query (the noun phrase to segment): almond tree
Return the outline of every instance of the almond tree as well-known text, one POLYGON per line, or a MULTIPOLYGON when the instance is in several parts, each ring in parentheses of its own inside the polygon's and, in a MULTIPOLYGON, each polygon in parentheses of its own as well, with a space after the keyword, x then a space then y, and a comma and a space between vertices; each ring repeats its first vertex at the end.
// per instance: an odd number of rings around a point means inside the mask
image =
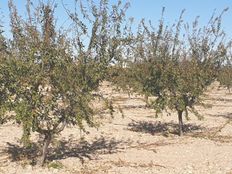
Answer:
POLYGON ((137 36, 137 41, 133 50, 136 60, 130 68, 132 68, 134 73, 135 78, 141 85, 148 94, 155 97, 152 104, 157 113, 160 113, 164 110, 174 111, 178 113, 179 129, 179 136, 183 135, 183 114, 185 114, 187 119, 189 111, 201 118, 194 106, 201 103, 201 97, 206 89, 216 78, 216 71, 220 65, 221 60, 226 54, 227 49, 224 43, 225 34, 221 29, 221 22, 222 14, 227 10, 224 10, 220 16, 211 18, 208 25, 202 28, 198 27, 198 20, 196 20, 191 27, 186 23, 184 31, 181 27, 183 24, 182 16, 183 12, 181 14, 178 22, 174 25, 170 27, 164 25, 163 17, 162 17, 157 31, 151 23, 148 27, 142 20, 137 36), (185 31, 183 37, 181 34, 185 31))
POLYGON ((5 109, 5 102, 7 99, 7 90, 5 84, 6 79, 4 78, 6 77, 4 72, 6 56, 6 48, 7 48, 5 39, 2 34, 3 34, 3 32, 0 27, 0 99, 1 97, 0 102, 0 123, 3 123, 5 121, 4 116, 6 107, 5 109))
POLYGON ((48 148, 54 135, 59 133, 68 125, 78 125, 80 129, 84 130, 84 121, 90 126, 95 126, 93 115, 93 110, 90 104, 94 96, 93 92, 97 90, 100 83, 105 77, 105 73, 111 61, 120 55, 120 50, 121 24, 125 15, 126 6, 122 6, 120 1, 111 8, 107 0, 101 0, 99 6, 91 3, 90 11, 86 11, 83 7, 82 1, 75 1, 76 9, 79 12, 73 12, 65 7, 64 13, 67 13, 73 23, 72 28, 75 30, 70 34, 62 30, 58 31, 55 25, 54 13, 55 7, 51 0, 46 4, 39 1, 39 5, 35 8, 31 8, 32 1, 28 0, 27 8, 28 16, 26 20, 18 15, 17 9, 11 0, 9 4, 13 37, 12 46, 12 52, 16 65, 14 71, 17 76, 16 97, 14 101, 15 110, 17 114, 16 119, 23 127, 23 135, 22 140, 25 145, 28 143, 31 132, 37 132, 44 137, 42 153, 40 162, 43 166, 48 153, 48 148), (85 38, 89 38, 89 43, 84 42, 85 38), (69 36, 74 37, 69 40, 69 36))
POLYGON ((231 92, 232 84, 232 66, 229 64, 224 66, 219 70, 218 80, 220 83, 220 85, 226 87, 228 89, 229 93, 231 92))
POLYGON ((13 66, 12 61, 9 50, 8 46, 8 42, 6 38, 3 35, 3 30, 1 30, 1 25, 0 28, 0 123, 4 123, 10 119, 9 114, 9 112, 7 115, 7 111, 10 111, 12 108, 12 101, 14 97, 14 87, 15 77, 13 73, 13 66))

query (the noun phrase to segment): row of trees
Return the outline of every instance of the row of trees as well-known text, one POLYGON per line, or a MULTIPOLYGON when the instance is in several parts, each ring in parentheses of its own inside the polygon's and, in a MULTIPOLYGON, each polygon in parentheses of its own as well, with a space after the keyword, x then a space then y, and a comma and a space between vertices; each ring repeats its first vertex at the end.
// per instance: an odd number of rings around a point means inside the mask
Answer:
MULTIPOLYGON (((199 27, 197 19, 192 26, 183 23, 182 12, 178 23, 170 27, 164 25, 163 14, 157 30, 150 22, 148 26, 144 20, 139 24, 137 32, 132 31, 131 20, 127 21, 125 13, 129 5, 128 3, 124 4, 120 1, 114 5, 110 5, 107 0, 100 0, 98 6, 92 1, 74 1, 75 7, 73 12, 64 6, 64 11, 72 21, 71 30, 60 30, 56 28, 54 15, 55 7, 51 0, 46 3, 39 1, 36 6, 29 0, 27 2, 27 18, 20 16, 12 0, 9 0, 12 39, 6 39, 0 30, 0 122, 3 123, 10 119, 14 119, 17 123, 22 125, 23 131, 22 142, 25 146, 29 146, 31 132, 37 132, 44 137, 40 163, 44 164, 52 138, 59 133, 68 125, 78 125, 80 129, 84 129, 83 121, 94 127, 94 111, 91 105, 92 100, 96 97, 95 92, 103 80, 107 79, 120 88, 129 92, 135 92, 145 95, 146 99, 150 96, 155 96, 155 100, 146 103, 160 113, 166 109, 175 110, 178 114, 180 135, 183 135, 183 123, 182 116, 184 112, 187 117, 189 110, 198 115, 194 105, 201 102, 201 96, 206 88, 218 77, 218 72, 227 72, 227 68, 231 73, 231 67, 227 61, 229 44, 225 42, 225 35, 221 29, 221 18, 226 9, 217 17, 213 16, 206 27, 199 27), (15 114, 8 113, 13 110, 15 114), (181 29, 183 24, 185 29, 181 29)), ((232 76, 230 72, 228 77, 222 84, 232 76)))
POLYGON ((188 115, 189 111, 193 113, 200 119, 202 118, 194 106, 202 103, 202 96, 207 87, 214 81, 218 79, 222 85, 230 88, 232 82, 231 75, 231 65, 229 51, 231 43, 226 41, 226 36, 221 27, 222 15, 229 9, 225 9, 218 17, 213 15, 209 21, 207 26, 203 27, 198 26, 198 18, 190 25, 183 22, 182 18, 184 11, 181 14, 178 22, 170 27, 165 25, 163 18, 164 8, 161 19, 157 30, 150 22, 147 26, 144 20, 139 24, 138 31, 133 37, 133 41, 128 49, 130 53, 127 62, 126 66, 119 66, 112 68, 111 73, 113 77, 112 82, 122 89, 132 92, 136 92, 144 95, 147 105, 155 109, 157 114, 161 113, 164 110, 169 111, 176 111, 179 122, 179 135, 183 135, 183 114, 188 119, 188 115), (155 99, 148 101, 149 96, 155 97, 155 99))
POLYGON ((228 89, 229 93, 231 92, 232 84, 232 66, 229 62, 229 64, 227 64, 221 68, 220 68, 218 76, 218 81, 219 81, 221 86, 224 87, 226 87, 228 89))

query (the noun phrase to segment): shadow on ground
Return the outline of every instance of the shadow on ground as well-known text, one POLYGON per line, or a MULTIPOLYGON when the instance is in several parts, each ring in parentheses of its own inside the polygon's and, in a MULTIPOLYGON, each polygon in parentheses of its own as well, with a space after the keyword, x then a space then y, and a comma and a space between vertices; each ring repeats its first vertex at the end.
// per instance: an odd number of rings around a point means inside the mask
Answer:
MULTIPOLYGON (((225 123, 220 126, 211 128, 208 128, 196 125, 190 124, 185 124, 184 126, 184 130, 185 136, 203 139, 205 139, 216 142, 225 143, 231 143, 232 141, 232 136, 230 135, 221 135, 220 133, 224 127, 230 124, 232 125, 232 121, 228 122, 229 120, 225 123)), ((160 135, 167 136, 170 134, 178 135, 178 124, 172 123, 151 122, 142 121, 136 122, 138 121, 134 121, 128 124, 128 130, 132 131, 137 132, 147 133, 153 135, 160 135)), ((228 117, 226 116, 222 116, 226 118, 228 117)))
POLYGON ((219 114, 207 114, 211 117, 219 117, 227 119, 232 119, 232 111, 231 113, 219 114))
MULTIPOLYGON (((92 157, 96 154, 108 154, 115 153, 119 151, 118 145, 123 143, 122 141, 118 141, 113 138, 111 139, 107 139, 103 137, 99 138, 97 138, 93 141, 89 142, 84 140, 78 141, 68 140, 61 140, 56 147, 52 147, 49 149, 49 153, 47 159, 49 161, 69 158, 70 157, 75 157, 80 159, 82 163, 83 163, 85 159, 92 159, 92 157)), ((10 155, 10 159, 13 161, 17 161, 28 160, 31 165, 35 165, 41 153, 40 150, 41 145, 38 145, 34 143, 28 148, 23 147, 15 144, 7 143, 8 146, 4 152, 10 155)))
MULTIPOLYGON (((157 122, 139 121, 134 121, 128 124, 128 129, 135 132, 139 132, 148 133, 153 135, 157 134, 161 134, 165 135, 165 133, 178 134, 178 124, 174 123, 165 123, 157 122)), ((183 129, 185 133, 197 131, 201 131, 205 129, 206 128, 197 125, 189 124, 185 124, 183 129)))
POLYGON ((231 98, 225 99, 227 98, 215 98, 212 97, 205 99, 211 101, 215 101, 219 102, 220 101, 221 102, 232 103, 232 99, 231 98))
POLYGON ((39 155, 39 151, 40 147, 38 144, 33 143, 29 146, 31 147, 23 147, 17 144, 7 143, 7 145, 6 149, 4 149, 2 153, 4 153, 6 155, 7 153, 12 162, 18 161, 29 160, 31 165, 35 165, 36 163, 36 159, 39 155))
POLYGON ((118 145, 123 143, 122 141, 118 141, 113 138, 108 140, 103 137, 99 138, 94 140, 95 141, 90 142, 83 140, 78 143, 78 144, 74 141, 60 141, 58 148, 57 148, 50 154, 48 159, 50 160, 54 160, 63 159, 70 157, 76 157, 80 159, 83 163, 86 158, 91 160, 93 155, 98 154, 110 154, 118 152, 119 148, 118 145))
POLYGON ((232 143, 232 137, 230 132, 226 133, 227 134, 223 133, 222 134, 222 130, 228 126, 231 126, 232 124, 231 114, 224 114, 220 115, 210 115, 216 117, 221 117, 227 119, 224 123, 219 126, 215 127, 208 128, 204 131, 203 132, 199 132, 191 134, 190 135, 190 136, 198 138, 204 138, 208 140, 215 141, 213 142, 228 143, 232 143))

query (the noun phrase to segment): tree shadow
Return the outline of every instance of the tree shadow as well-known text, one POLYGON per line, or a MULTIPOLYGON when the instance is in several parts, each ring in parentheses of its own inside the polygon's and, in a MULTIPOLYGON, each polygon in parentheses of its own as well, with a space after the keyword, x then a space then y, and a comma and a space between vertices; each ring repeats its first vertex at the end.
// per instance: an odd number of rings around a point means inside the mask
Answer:
POLYGON ((121 105, 121 108, 124 109, 147 109, 148 107, 144 104, 139 104, 137 105, 121 105))
POLYGON ((204 132, 192 133, 194 134, 189 134, 189 136, 197 138, 201 138, 202 140, 202 138, 213 141, 213 142, 226 143, 230 143, 231 145, 232 140, 232 136, 230 134, 226 135, 222 135, 220 134, 222 130, 226 125, 224 125, 217 127, 209 128, 205 131, 204 132))
POLYGON ((14 144, 7 142, 7 146, 5 150, 3 150, 3 153, 11 155, 9 157, 11 160, 13 162, 26 160, 30 160, 29 164, 34 165, 36 164, 36 160, 39 155, 40 144, 30 143, 32 144, 28 147, 24 147, 17 144, 14 144))
POLYGON ((75 157, 79 158, 84 164, 85 159, 87 159, 92 160, 92 156, 98 154, 110 154, 118 152, 119 148, 118 145, 123 143, 122 141, 118 141, 113 138, 112 138, 108 140, 103 137, 99 138, 98 138, 91 142, 90 142, 83 140, 82 140, 78 143, 74 141, 70 140, 68 141, 64 141, 64 140, 59 142, 59 146, 53 150, 51 154, 49 155, 48 160, 54 160, 65 159, 71 157, 75 157))
POLYGON ((232 107, 228 104, 211 104, 212 107, 225 107, 229 108, 232 107))
MULTIPOLYGON (((153 122, 141 121, 137 122, 134 121, 128 124, 128 130, 136 132, 141 132, 150 134, 155 135, 155 134, 159 134, 163 135, 168 132, 168 133, 178 135, 178 128, 179 128, 178 124, 170 122, 169 123, 153 122)), ((204 127, 197 125, 189 124, 185 124, 183 128, 184 133, 187 133, 197 131, 201 131, 205 129, 204 127)))
POLYGON ((227 119, 232 119, 232 113, 226 113, 224 114, 207 114, 211 117, 219 117, 227 119))
POLYGON ((217 102, 221 101, 219 102, 225 102, 232 103, 232 99, 230 98, 217 98, 211 97, 206 99, 206 100, 215 101, 219 101, 217 102))
MULTIPOLYGON (((58 145, 50 147, 47 159, 49 161, 64 159, 71 157, 75 157, 80 159, 83 164, 86 158, 91 160, 94 155, 99 154, 110 154, 118 152, 119 148, 118 145, 123 143, 122 141, 118 141, 113 138, 111 139, 107 139, 103 137, 100 138, 97 138, 90 142, 83 140, 79 141, 75 141, 71 139, 67 140, 63 140, 59 141, 58 145)), ((34 143, 29 147, 28 148, 20 146, 21 145, 15 144, 7 143, 7 147, 4 151, 4 153, 7 153, 12 161, 12 162, 19 161, 28 160, 30 165, 36 165, 37 162, 40 155, 41 155, 41 150, 40 152, 41 147, 40 143, 36 144, 37 143, 34 143)))

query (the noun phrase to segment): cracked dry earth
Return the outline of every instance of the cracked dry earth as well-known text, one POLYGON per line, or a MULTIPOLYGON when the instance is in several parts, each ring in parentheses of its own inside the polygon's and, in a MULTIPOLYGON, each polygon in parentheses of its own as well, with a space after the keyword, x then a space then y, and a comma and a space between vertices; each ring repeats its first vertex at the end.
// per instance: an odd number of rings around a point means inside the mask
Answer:
MULTIPOLYGON (((102 123, 99 128, 86 128, 86 133, 80 132, 77 127, 70 127, 65 129, 62 133, 53 143, 50 150, 47 166, 42 168, 34 165, 36 156, 35 150, 36 146, 29 151, 22 148, 19 142, 22 133, 21 129, 18 125, 10 123, 0 126, 0 173, 5 174, 56 174, 101 174, 105 173, 116 174, 217 174, 232 174, 232 94, 230 94, 224 89, 218 89, 217 85, 212 86, 206 94, 205 102, 209 106, 205 108, 198 106, 198 111, 204 116, 204 120, 198 120, 195 116, 190 115, 191 120, 185 122, 185 135, 181 137, 176 136, 177 122, 177 113, 165 114, 159 118, 155 118, 155 111, 146 108, 142 97, 134 95, 129 98, 126 94, 113 91, 106 82, 102 88, 102 94, 113 99, 115 107, 114 119, 107 113, 102 113, 98 123, 102 123), (122 109, 124 118, 117 108, 117 107, 122 109)), ((40 137, 34 133, 32 138, 35 142, 40 137)))

